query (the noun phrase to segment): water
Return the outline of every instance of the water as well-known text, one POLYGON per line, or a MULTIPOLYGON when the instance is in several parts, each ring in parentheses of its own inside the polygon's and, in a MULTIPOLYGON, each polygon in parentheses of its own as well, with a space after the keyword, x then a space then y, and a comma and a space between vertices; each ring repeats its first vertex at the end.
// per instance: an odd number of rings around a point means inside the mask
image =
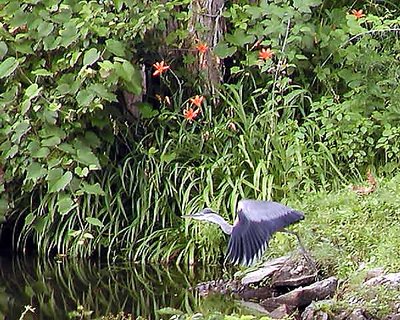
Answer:
POLYGON ((202 270, 183 271, 176 267, 132 265, 118 265, 110 266, 86 260, 51 260, 45 261, 26 258, 0 258, 0 319, 19 319, 24 311, 27 304, 35 309, 34 313, 29 311, 25 314, 24 319, 78 319, 85 315, 92 319, 111 314, 116 314, 122 311, 149 319, 169 319, 170 316, 159 314, 159 310, 165 308, 175 308, 187 313, 199 311, 205 313, 216 310, 226 313, 231 313, 235 307, 226 298, 221 296, 204 299, 199 297, 190 287, 195 286, 198 282, 222 278, 221 266, 210 267, 202 270))

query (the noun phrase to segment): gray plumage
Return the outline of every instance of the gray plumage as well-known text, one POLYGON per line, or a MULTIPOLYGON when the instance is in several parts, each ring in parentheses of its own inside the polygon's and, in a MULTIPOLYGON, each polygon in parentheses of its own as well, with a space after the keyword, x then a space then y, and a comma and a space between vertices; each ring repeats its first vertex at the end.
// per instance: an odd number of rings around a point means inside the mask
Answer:
POLYGON ((239 201, 237 209, 237 216, 233 226, 226 222, 223 218, 210 208, 206 208, 200 212, 192 215, 183 216, 183 217, 206 221, 218 224, 225 233, 230 235, 227 251, 227 258, 235 264, 249 265, 261 257, 267 247, 273 233, 277 232, 294 223, 304 218, 304 214, 277 202, 246 199, 239 201))

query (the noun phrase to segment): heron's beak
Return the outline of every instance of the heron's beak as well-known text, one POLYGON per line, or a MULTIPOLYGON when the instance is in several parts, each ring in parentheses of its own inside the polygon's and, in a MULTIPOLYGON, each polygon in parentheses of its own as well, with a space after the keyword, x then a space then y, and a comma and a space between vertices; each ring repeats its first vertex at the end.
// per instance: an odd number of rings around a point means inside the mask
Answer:
POLYGON ((194 219, 198 218, 197 219, 203 215, 200 213, 196 213, 194 214, 186 215, 182 215, 181 218, 190 218, 194 219))

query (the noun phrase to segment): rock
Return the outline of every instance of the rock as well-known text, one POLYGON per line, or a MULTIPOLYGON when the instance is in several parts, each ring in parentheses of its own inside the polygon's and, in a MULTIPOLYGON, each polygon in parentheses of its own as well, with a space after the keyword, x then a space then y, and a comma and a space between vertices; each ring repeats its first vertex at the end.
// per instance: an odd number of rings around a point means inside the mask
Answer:
POLYGON ((302 313, 301 318, 301 320, 329 320, 329 318, 328 314, 320 310, 314 310, 305 308, 307 309, 302 313))
POLYGON ((323 305, 331 305, 333 302, 330 300, 320 300, 322 301, 312 303, 308 306, 305 309, 301 315, 301 320, 327 320, 329 319, 329 315, 325 312, 321 310, 320 309, 319 311, 321 303, 323 305))
POLYGON ((284 256, 268 261, 260 268, 247 274, 242 278, 241 282, 244 287, 254 283, 259 283, 264 280, 270 278, 273 287, 296 287, 309 284, 315 281, 316 277, 315 263, 311 266, 309 262, 302 256, 299 257, 292 255, 290 256, 284 256))
POLYGON ((392 314, 394 315, 389 315, 384 318, 384 320, 400 320, 400 314, 392 314))
POLYGON ((226 281, 221 279, 219 280, 213 280, 197 284, 198 285, 194 288, 198 291, 200 296, 205 296, 211 293, 217 293, 226 294, 237 293, 241 288, 240 282, 236 280, 230 280, 226 281))
POLYGON ((247 285, 251 283, 258 283, 262 281, 264 279, 272 275, 281 268, 287 262, 290 257, 288 256, 283 256, 278 258, 270 260, 264 263, 262 267, 254 271, 250 272, 243 277, 241 281, 242 285, 247 285))
POLYGON ((292 314, 294 313, 296 308, 294 306, 284 305, 275 304, 273 310, 271 311, 266 308, 260 304, 258 303, 251 302, 245 301, 240 301, 241 306, 256 312, 268 315, 270 318, 277 319, 281 319, 286 318, 292 314))
POLYGON ((287 278, 279 277, 280 278, 274 280, 273 282, 273 286, 278 287, 297 287, 310 284, 314 282, 316 278, 316 274, 313 274, 309 275, 302 275, 295 277, 291 277, 287 278))
POLYGON ((360 308, 356 308, 356 309, 352 311, 352 313, 346 318, 349 320, 368 320, 368 319, 365 315, 363 310, 360 308))
POLYGON ((258 303, 246 301, 241 300, 236 302, 240 303, 241 306, 250 310, 258 312, 264 314, 269 314, 269 311, 258 303))
POLYGON ((344 310, 340 311, 337 315, 336 313, 333 318, 335 320, 346 320, 348 318, 349 312, 348 312, 344 310))
POLYGON ((274 300, 276 299, 273 298, 263 300, 260 304, 269 312, 271 312, 280 307, 282 304, 274 300))
POLYGON ((383 267, 379 267, 377 268, 373 268, 375 269, 368 270, 364 281, 367 281, 371 279, 379 276, 383 276, 385 272, 385 271, 383 267))
POLYGON ((269 317, 273 318, 274 319, 281 319, 286 318, 292 314, 294 312, 295 308, 295 307, 283 304, 282 304, 271 312, 269 313, 269 317))
POLYGON ((273 276, 270 284, 274 287, 297 287, 311 284, 316 280, 317 276, 317 271, 315 267, 315 262, 309 258, 307 259, 303 256, 297 256, 287 261, 273 276))
POLYGON ((389 287, 396 288, 400 288, 400 273, 390 273, 386 275, 382 275, 374 277, 366 281, 364 284, 368 286, 384 285, 389 287))
POLYGON ((312 301, 316 301, 325 299, 332 296, 335 292, 337 287, 337 278, 331 277, 324 280, 316 282, 308 286, 295 289, 285 294, 283 294, 277 297, 270 298, 263 302, 262 305, 267 305, 272 302, 280 304, 284 304, 293 306, 298 307, 304 307, 309 305, 312 301))
POLYGON ((272 297, 276 292, 276 290, 268 285, 265 285, 258 288, 254 288, 246 287, 242 288, 238 293, 239 297, 245 300, 250 300, 250 299, 254 300, 254 299, 258 300, 265 299, 272 297))

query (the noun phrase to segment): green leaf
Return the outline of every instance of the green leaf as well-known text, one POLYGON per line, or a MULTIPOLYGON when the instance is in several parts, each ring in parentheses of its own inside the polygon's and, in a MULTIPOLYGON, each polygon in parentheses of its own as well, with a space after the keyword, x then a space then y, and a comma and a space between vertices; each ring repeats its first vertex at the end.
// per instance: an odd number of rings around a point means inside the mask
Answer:
POLYGON ((301 54, 297 54, 296 56, 295 54, 296 59, 301 60, 307 60, 309 59, 305 56, 301 54))
POLYGON ((25 120, 17 124, 14 130, 14 134, 12 135, 11 140, 14 143, 20 143, 20 141, 23 135, 25 135, 31 128, 31 126, 28 120, 25 120))
POLYGON ((88 66, 86 65, 91 65, 96 62, 99 58, 100 57, 100 53, 98 52, 96 48, 92 48, 85 52, 83 60, 83 65, 88 66))
POLYGON ((5 215, 7 213, 8 207, 8 202, 6 198, 2 197, 0 197, 0 226, 3 223, 7 221, 7 219, 5 215))
POLYGON ((66 153, 71 154, 75 154, 75 150, 71 144, 67 143, 63 143, 59 145, 58 144, 58 149, 59 149, 65 152, 66 153))
POLYGON ((12 18, 10 22, 9 21, 9 26, 12 28, 16 28, 28 23, 27 18, 28 18, 28 14, 25 12, 24 12, 22 8, 18 8, 20 9, 14 13, 12 18))
POLYGON ((0 79, 8 76, 13 73, 16 68, 17 68, 19 64, 17 60, 13 57, 9 57, 0 64, 0 79))
POLYGON ((32 180, 35 182, 40 178, 44 177, 47 172, 48 171, 44 168, 43 168, 41 164, 36 162, 32 162, 27 168, 26 171, 27 169, 26 179, 28 180, 32 180))
POLYGON ((77 152, 76 159, 81 163, 88 166, 92 166, 92 168, 96 169, 100 169, 100 164, 98 159, 94 154, 89 148, 86 148, 82 149, 77 149, 77 152))
POLYGON ((61 143, 61 139, 57 136, 53 136, 53 137, 46 139, 45 139, 41 141, 41 145, 47 147, 52 147, 61 143))
POLYGON ((94 93, 91 91, 84 89, 80 91, 79 91, 78 95, 77 93, 76 99, 78 103, 78 105, 83 106, 87 106, 93 101, 94 97, 94 93))
POLYGON ((39 233, 45 232, 44 231, 46 226, 49 219, 49 216, 44 216, 42 217, 36 217, 36 219, 34 223, 33 228, 39 233))
POLYGON ((169 163, 175 159, 176 157, 176 153, 174 152, 170 153, 163 153, 160 158, 161 162, 165 162, 169 163))
POLYGON ((123 42, 112 39, 108 39, 107 41, 106 39, 106 49, 117 56, 121 57, 125 57, 126 53, 126 49, 124 44, 123 42))
POLYGON ((142 89, 141 87, 142 83, 142 81, 141 76, 139 72, 130 62, 126 61, 125 60, 122 64, 118 63, 115 64, 115 68, 117 75, 123 79, 124 80, 126 89, 134 94, 140 94, 142 89))
POLYGON ((235 34, 227 34, 225 38, 226 40, 227 41, 234 45, 238 47, 242 47, 246 44, 254 42, 255 38, 253 35, 249 35, 245 34, 244 30, 240 29, 236 29, 234 33, 235 34))
POLYGON ((81 190, 88 194, 99 195, 104 196, 105 194, 99 183, 92 184, 86 183, 88 182, 83 182, 81 188, 81 190))
POLYGON ((99 227, 104 227, 104 225, 99 219, 92 217, 86 217, 85 219, 89 224, 99 227))
POLYGON ((35 83, 33 84, 31 84, 25 91, 25 96, 30 99, 32 99, 39 95, 40 92, 42 88, 40 87, 35 83))
POLYGON ((55 192, 59 192, 65 189, 67 185, 71 182, 73 176, 72 172, 68 171, 64 173, 60 178, 53 181, 49 181, 48 186, 49 191, 50 193, 55 192))
POLYGON ((68 194, 63 194, 59 196, 59 199, 57 203, 58 212, 62 215, 65 215, 77 206, 68 194))
POLYGON ((79 236, 82 232, 81 230, 68 230, 68 236, 71 237, 75 237, 79 236))
POLYGON ((48 70, 41 68, 33 71, 32 70, 32 74, 39 76, 52 76, 53 74, 53 73, 48 71, 48 70))
POLYGON ((15 50, 25 55, 29 54, 33 54, 34 52, 32 48, 33 41, 24 41, 22 42, 16 42, 15 45, 15 50))
POLYGON ((352 15, 348 15, 347 18, 347 26, 348 24, 350 34, 355 35, 363 33, 367 31, 367 29, 363 28, 360 24, 358 20, 353 16, 352 15))
POLYGON ((25 99, 21 104, 21 114, 25 115, 29 110, 31 106, 31 100, 29 99, 25 99))
POLYGON ((63 29, 59 32, 61 37, 60 45, 66 47, 70 46, 71 44, 79 38, 78 29, 76 25, 76 21, 71 21, 65 24, 64 25, 64 29, 63 29))
POLYGON ((159 114, 158 110, 154 109, 153 108, 151 104, 143 102, 144 103, 137 103, 136 105, 138 108, 139 109, 141 118, 142 118, 146 119, 151 118, 159 114))
POLYGON ((61 107, 62 107, 60 103, 56 103, 52 102, 51 103, 47 105, 47 109, 52 112, 58 111, 61 107))
POLYGON ((110 93, 106 86, 102 85, 104 84, 96 83, 98 84, 94 84, 88 87, 88 90, 91 90, 99 96, 108 101, 112 102, 117 100, 116 95, 112 93, 110 93))
POLYGON ((83 234, 83 238, 90 239, 94 239, 94 236, 90 233, 87 232, 83 234))
POLYGON ((254 21, 260 18, 265 12, 264 8, 263 8, 256 6, 249 6, 246 8, 246 12, 251 15, 252 20, 254 20, 254 21))
POLYGON ((92 131, 88 131, 86 132, 85 133, 84 140, 86 144, 92 148, 96 148, 100 146, 101 145, 101 141, 97 135, 92 131))
POLYGON ((312 13, 311 8, 319 5, 322 3, 322 0, 294 0, 293 3, 293 5, 299 12, 304 13, 312 13))
POLYGON ((47 21, 42 21, 39 25, 37 29, 39 37, 42 38, 44 38, 48 36, 54 30, 54 26, 53 23, 45 22, 47 21))
POLYGON ((17 93, 19 92, 19 86, 15 85, 13 85, 13 86, 4 92, 0 93, 0 105, 4 106, 5 105, 16 102, 13 100, 17 97, 17 93))
POLYGON ((49 148, 45 147, 43 147, 33 151, 31 154, 32 157, 35 158, 43 158, 47 157, 50 152, 49 148))
POLYGON ((237 48, 235 47, 229 47, 227 43, 223 42, 219 42, 214 49, 214 53, 219 57, 222 58, 226 58, 232 56, 237 50, 237 48))
POLYGON ((35 215, 33 213, 29 213, 25 218, 25 222, 24 225, 27 226, 31 225, 32 223, 35 219, 35 215))
POLYGON ((51 137, 56 136, 60 137, 60 139, 64 139, 66 137, 66 133, 63 129, 58 126, 50 125, 44 127, 39 132, 39 136, 42 138, 47 138, 51 137))
POLYGON ((5 153, 4 158, 7 159, 12 158, 17 154, 18 150, 18 145, 15 144, 5 153))
POLYGON ((2 60, 7 53, 8 52, 8 48, 7 44, 3 41, 0 41, 0 60, 2 60))
MULTIPOLYGON (((87 177, 88 173, 89 175, 89 171, 88 167, 84 167, 83 170, 81 167, 77 167, 74 169, 74 173, 80 177, 83 178, 83 177, 87 177)), ((82 191, 81 194, 83 194, 82 191)))

